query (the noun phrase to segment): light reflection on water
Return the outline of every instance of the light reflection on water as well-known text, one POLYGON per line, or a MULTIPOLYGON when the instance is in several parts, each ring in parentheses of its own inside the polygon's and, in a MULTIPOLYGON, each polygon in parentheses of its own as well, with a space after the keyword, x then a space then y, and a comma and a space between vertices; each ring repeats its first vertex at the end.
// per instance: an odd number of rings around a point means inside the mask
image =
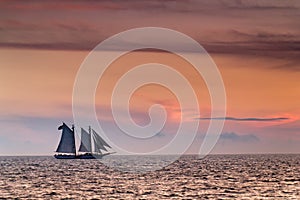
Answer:
POLYGON ((113 155, 111 156, 107 156, 100 160, 102 163, 109 167, 111 167, 121 171, 135 173, 145 173, 161 169, 174 162, 181 157, 178 155, 134 155, 136 156, 130 155, 129 156, 123 155, 113 155))
MULTIPOLYGON (((145 173, 132 173, 119 171, 114 168, 107 167, 97 160, 57 160, 51 157, 0 157, 0 198, 25 198, 60 199, 64 198, 83 199, 105 199, 110 198, 137 199, 141 198, 152 199, 188 198, 193 199, 215 198, 224 199, 232 198, 247 199, 300 199, 300 155, 211 155, 201 160, 194 156, 184 156, 174 163, 159 170, 145 173)), ((146 171, 151 167, 159 167, 172 157, 165 156, 156 158, 158 163, 150 162, 152 166, 146 165, 154 158, 145 157, 119 156, 113 155, 102 160, 123 170, 134 171, 131 167, 142 162, 146 171), (128 161, 126 165, 119 165, 124 159, 128 161)))

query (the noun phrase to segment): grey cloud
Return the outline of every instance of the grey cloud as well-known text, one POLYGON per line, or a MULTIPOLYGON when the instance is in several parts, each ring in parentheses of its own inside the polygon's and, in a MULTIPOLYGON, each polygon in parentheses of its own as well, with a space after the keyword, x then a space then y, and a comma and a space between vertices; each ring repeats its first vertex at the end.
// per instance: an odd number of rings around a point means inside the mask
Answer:
POLYGON ((258 10, 256 9, 267 10, 287 9, 298 9, 300 4, 296 1, 285 1, 285 2, 278 0, 270 1, 266 0, 256 1, 238 0, 234 1, 228 0, 224 0, 222 1, 228 8, 235 9, 253 9, 258 10))
POLYGON ((285 117, 269 118, 244 118, 228 117, 217 117, 213 118, 197 118, 195 119, 204 120, 220 120, 237 121, 261 121, 259 122, 268 121, 279 121, 286 120, 290 119, 285 117))
POLYGON ((31 10, 43 8, 52 9, 68 9, 73 10, 84 9, 92 10, 96 9, 109 10, 119 10, 138 9, 153 9, 184 10, 191 11, 197 9, 201 9, 200 5, 205 8, 210 7, 234 8, 257 9, 282 9, 299 8, 300 6, 299 1, 285 1, 275 0, 271 1, 265 0, 256 0, 251 1, 245 0, 215 0, 207 1, 189 0, 185 1, 177 0, 167 0, 163 1, 157 0, 150 1, 146 0, 117 1, 105 0, 100 1, 94 0, 90 0, 87 4, 85 0, 78 0, 74 2, 57 0, 47 0, 42 3, 38 1, 33 0, 24 2, 23 0, 11 0, 8 2, 3 2, 3 6, 7 9, 31 10), (31 4, 35 6, 29 5, 31 4))
MULTIPOLYGON (((229 54, 234 55, 266 56, 266 57, 286 59, 290 63, 296 63, 300 61, 300 35, 295 33, 273 33, 265 31, 242 31, 233 29, 233 30, 222 32, 223 36, 223 41, 203 41, 203 45, 209 53, 229 54)), ((300 65, 292 65, 297 68, 300 69, 300 65)), ((278 66, 278 68, 283 68, 287 66, 278 66)))
POLYGON ((82 51, 86 51, 91 50, 98 44, 91 42, 90 44, 88 43, 83 44, 74 42, 59 42, 35 43, 31 43, 11 42, 0 42, 0 47, 12 48, 29 49, 34 49, 53 50, 63 50, 82 51))
MULTIPOLYGON (((36 1, 15 1, 3 2, 0 9, 0 47, 64 50, 91 50, 100 42, 112 35, 131 28, 145 26, 160 26, 181 31, 189 35, 199 42, 210 53, 240 55, 267 56, 274 58, 286 59, 290 63, 300 63, 300 34, 297 28, 298 21, 296 20, 300 9, 300 4, 296 1, 209 1, 181 1, 177 0, 163 1, 119 1, 78 1, 71 3, 67 1, 43 1, 43 3, 36 1), (199 20, 199 24, 189 25, 191 20, 195 21, 199 20), (256 21, 250 16, 256 16, 262 20, 256 21), (283 15, 278 15, 278 9, 282 9, 283 15), (169 23, 176 18, 176 24, 169 23), (267 13, 260 11, 267 8, 267 13), (219 22, 227 26, 219 26, 219 22), (157 19, 155 24, 153 18, 157 19), (140 14, 143 18, 139 19, 140 14)), ((293 70, 300 70, 300 65, 293 65, 293 70)), ((278 68, 291 68, 286 66, 278 66, 278 68)))
POLYGON ((259 138, 256 136, 252 134, 243 135, 239 135, 233 132, 225 133, 227 132, 220 134, 220 139, 223 140, 230 140, 236 142, 255 142, 259 141, 259 138))
POLYGON ((164 137, 165 135, 165 133, 161 132, 158 133, 154 136, 159 137, 164 137))

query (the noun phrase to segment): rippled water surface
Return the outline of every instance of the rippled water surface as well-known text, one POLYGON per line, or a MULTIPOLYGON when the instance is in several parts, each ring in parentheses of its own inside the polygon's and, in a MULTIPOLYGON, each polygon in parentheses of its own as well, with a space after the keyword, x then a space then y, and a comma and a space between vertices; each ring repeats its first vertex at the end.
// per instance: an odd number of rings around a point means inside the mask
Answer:
MULTIPOLYGON (((57 160, 51 157, 0 157, 0 199, 11 199, 15 198, 24 199, 142 199, 300 199, 300 155, 212 155, 200 160, 195 156, 184 156, 174 163, 159 170, 145 173, 136 173, 124 172, 111 168, 107 167, 97 160, 57 160)), ((118 159, 128 159, 125 157, 111 156, 105 159, 108 162, 118 164, 118 159)), ((139 157, 135 162, 143 158, 139 157)), ((161 157, 161 163, 165 158, 161 157)), ((130 167, 126 170, 130 171, 130 167)), ((133 159, 132 157, 127 160, 133 159)))

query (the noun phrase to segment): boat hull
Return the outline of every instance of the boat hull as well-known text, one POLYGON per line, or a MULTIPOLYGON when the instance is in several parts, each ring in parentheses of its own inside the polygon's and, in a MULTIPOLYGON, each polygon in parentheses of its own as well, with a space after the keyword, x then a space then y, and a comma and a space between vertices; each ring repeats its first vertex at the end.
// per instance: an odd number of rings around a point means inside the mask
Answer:
POLYGON ((112 153, 102 154, 94 154, 89 153, 85 154, 81 154, 77 155, 71 154, 57 154, 53 156, 57 159, 100 159, 107 155, 111 154, 112 153))

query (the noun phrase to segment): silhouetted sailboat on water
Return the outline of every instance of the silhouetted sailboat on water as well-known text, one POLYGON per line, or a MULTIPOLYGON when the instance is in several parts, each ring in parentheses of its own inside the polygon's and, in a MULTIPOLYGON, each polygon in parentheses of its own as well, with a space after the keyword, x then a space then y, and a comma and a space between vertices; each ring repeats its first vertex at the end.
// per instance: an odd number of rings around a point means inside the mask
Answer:
POLYGON ((64 122, 58 129, 58 130, 62 130, 62 133, 60 141, 56 151, 59 154, 55 154, 54 157, 58 159, 99 159, 107 155, 114 153, 115 152, 108 152, 107 148, 111 148, 111 146, 104 141, 90 126, 88 132, 82 128, 81 129, 81 137, 80 146, 78 152, 76 152, 75 135, 75 129, 73 125, 71 130, 64 122), (106 153, 101 152, 106 150, 106 153))

